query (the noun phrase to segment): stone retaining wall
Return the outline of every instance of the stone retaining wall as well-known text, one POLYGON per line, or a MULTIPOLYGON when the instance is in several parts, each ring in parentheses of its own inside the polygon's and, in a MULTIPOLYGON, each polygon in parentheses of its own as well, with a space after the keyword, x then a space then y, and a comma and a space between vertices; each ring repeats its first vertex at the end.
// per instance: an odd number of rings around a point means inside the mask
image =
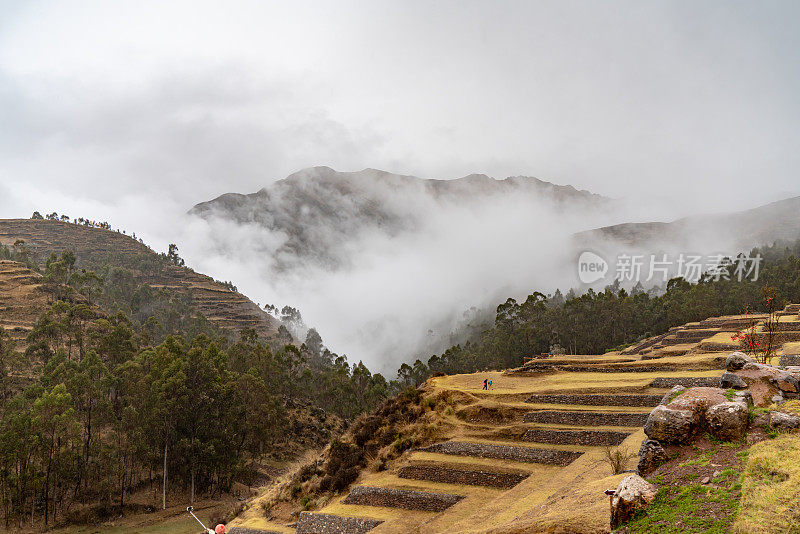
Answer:
POLYGON ((346 517, 329 514, 315 513, 303 511, 300 515, 297 525, 297 534, 362 534, 371 530, 382 523, 384 521, 362 518, 346 517))
POLYGON ((568 451, 553 449, 545 449, 517 446, 449 441, 432 445, 418 450, 428 452, 455 455, 516 461, 530 463, 537 463, 551 465, 566 466, 581 456, 584 452, 576 451, 568 451))
POLYGON ((636 427, 643 426, 649 414, 643 413, 601 412, 579 411, 564 411, 545 410, 541 411, 534 411, 526 413, 523 419, 524 423, 531 423, 576 425, 589 426, 593 425, 608 426, 625 426, 636 427))
POLYGON ((718 387, 720 379, 719 377, 661 377, 654 379, 651 383, 651 387, 656 388, 662 388, 669 389, 677 385, 681 385, 687 387, 718 387))
POLYGON ((779 366, 783 367, 790 366, 800 366, 800 355, 794 355, 788 354, 780 356, 779 366))
POLYGON ((525 432, 522 439, 525 441, 551 444, 572 445, 602 446, 607 445, 616 446, 623 442, 630 434, 629 432, 615 431, 585 430, 560 430, 538 429, 530 429, 525 432))
POLYGON ((638 407, 654 407, 658 405, 663 395, 647 395, 625 394, 610 395, 608 394, 534 394, 524 401, 528 403, 545 404, 564 404, 594 406, 615 406, 638 407))
POLYGON ((509 489, 517 485, 530 475, 522 473, 500 472, 478 469, 466 469, 433 465, 410 465, 401 468, 398 473, 399 478, 422 480, 441 483, 481 486, 509 489))
POLYGON ((698 342, 702 340, 712 336, 718 332, 698 329, 695 330, 683 330, 675 332, 674 336, 678 340, 682 340, 683 344, 684 343, 698 342))
POLYGON ((441 512, 462 500, 465 496, 449 494, 365 486, 357 486, 352 488, 349 494, 342 502, 346 504, 387 507, 413 510, 441 512))

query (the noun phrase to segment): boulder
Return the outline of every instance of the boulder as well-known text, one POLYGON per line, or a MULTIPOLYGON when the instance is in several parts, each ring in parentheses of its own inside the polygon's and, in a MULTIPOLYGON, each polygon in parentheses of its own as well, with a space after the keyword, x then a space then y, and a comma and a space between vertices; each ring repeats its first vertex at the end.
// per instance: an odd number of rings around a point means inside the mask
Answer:
POLYGON ((675 385, 670 391, 665 394, 659 404, 662 405, 666 405, 668 404, 687 389, 685 386, 679 385, 675 385))
POLYGON ((640 476, 646 476, 662 464, 669 460, 669 456, 659 441, 651 439, 645 439, 642 443, 639 452, 639 459, 637 471, 640 476))
POLYGON ((706 420, 709 430, 714 437, 724 441, 736 441, 742 439, 746 433, 749 420, 749 414, 747 405, 739 402, 725 402, 715 405, 709 408, 706 413, 706 420))
POLYGON ((755 427, 765 429, 769 427, 770 419, 770 413, 759 413, 754 419, 751 424, 752 427, 755 427))
POLYGON ((742 352, 737 351, 731 354, 726 358, 725 367, 727 371, 735 371, 743 368, 745 364, 754 362, 755 360, 749 356, 742 352))
POLYGON ((800 385, 795 377, 789 375, 785 376, 777 377, 773 380, 777 388, 784 392, 791 393, 796 393, 800 392, 800 385))
POLYGON ((655 499, 657 492, 657 488, 638 475, 633 474, 627 477, 622 480, 616 490, 611 500, 611 529, 613 530, 633 518, 637 511, 649 505, 655 499))
POLYGON ((724 372, 720 379, 720 388, 725 389, 731 388, 734 389, 743 389, 747 387, 747 383, 741 378, 737 375, 731 372, 724 372))
POLYGON ((685 443, 690 440, 696 427, 695 414, 689 410, 676 409, 665 406, 658 406, 649 413, 644 429, 646 435, 650 438, 665 443, 685 443))
POLYGON ((680 410, 688 410, 694 413, 698 418, 702 416, 709 407, 722 403, 727 401, 726 392, 720 388, 710 387, 693 387, 688 389, 666 406, 670 408, 680 410))
POLYGON ((784 398, 796 398, 800 390, 800 383, 793 373, 768 365, 752 362, 748 362, 739 370, 734 373, 745 382, 752 394, 755 406, 765 407, 770 405, 774 396, 779 395, 784 398))
POLYGON ((800 417, 783 412, 770 412, 769 417, 769 424, 771 428, 780 431, 790 431, 795 430, 800 427, 800 417))
POLYGON ((747 406, 748 408, 753 405, 753 399, 752 395, 748 389, 736 391, 732 399, 731 400, 735 402, 739 402, 747 406))

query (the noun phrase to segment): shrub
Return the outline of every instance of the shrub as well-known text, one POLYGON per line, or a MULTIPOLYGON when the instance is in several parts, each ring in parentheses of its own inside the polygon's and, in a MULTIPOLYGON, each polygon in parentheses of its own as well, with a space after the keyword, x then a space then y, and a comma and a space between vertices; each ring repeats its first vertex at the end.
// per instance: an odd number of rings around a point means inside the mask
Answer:
POLYGON ((613 448, 610 446, 605 446, 604 451, 604 460, 611 468, 613 474, 616 475, 623 472, 629 460, 636 456, 625 449, 618 448, 613 448))

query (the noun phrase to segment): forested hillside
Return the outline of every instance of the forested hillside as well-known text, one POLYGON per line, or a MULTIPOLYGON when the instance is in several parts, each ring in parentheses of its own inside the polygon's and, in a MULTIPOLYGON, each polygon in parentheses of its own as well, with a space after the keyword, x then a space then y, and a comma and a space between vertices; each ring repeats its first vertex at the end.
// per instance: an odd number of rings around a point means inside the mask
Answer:
POLYGON ((391 394, 395 386, 360 364, 354 365, 325 349, 318 337, 310 336, 307 344, 292 344, 291 336, 260 336, 266 329, 247 326, 247 318, 231 316, 243 326, 236 332, 229 324, 204 317, 195 281, 205 278, 185 268, 175 250, 160 256, 130 238, 105 229, 53 221, 0 223, 5 237, 22 227, 30 242, 17 237, 11 245, 0 245, 0 284, 5 289, 0 324, 0 502, 6 524, 38 528, 63 521, 80 522, 143 505, 163 507, 174 497, 192 500, 198 495, 214 496, 264 480, 263 460, 289 460, 307 449, 320 447, 343 429, 344 421, 373 408, 391 394), (82 235, 81 254, 65 246, 73 235, 82 235), (160 285, 157 280, 174 281, 178 274, 186 277, 188 284, 160 285), (116 250, 117 243, 130 250, 116 250), (102 245, 93 244, 97 234, 102 245))
POLYGON ((748 310, 764 310, 763 292, 765 287, 773 287, 779 300, 798 302, 800 297, 800 240, 789 244, 778 244, 750 251, 749 258, 760 253, 764 259, 758 280, 738 280, 735 275, 738 259, 733 259, 724 268, 724 274, 718 276, 708 273, 695 285, 680 278, 670 280, 663 295, 654 296, 636 288, 630 292, 613 285, 600 292, 590 290, 582 295, 569 294, 565 297, 560 291, 550 296, 535 291, 522 302, 511 298, 498 306, 494 324, 483 331, 473 341, 453 346, 440 355, 433 355, 425 362, 418 360, 413 365, 403 364, 398 373, 405 383, 420 383, 434 373, 455 374, 487 369, 502 369, 522 365, 524 357, 563 351, 572 354, 601 354, 665 332, 671 327, 713 316, 740 314, 748 310))

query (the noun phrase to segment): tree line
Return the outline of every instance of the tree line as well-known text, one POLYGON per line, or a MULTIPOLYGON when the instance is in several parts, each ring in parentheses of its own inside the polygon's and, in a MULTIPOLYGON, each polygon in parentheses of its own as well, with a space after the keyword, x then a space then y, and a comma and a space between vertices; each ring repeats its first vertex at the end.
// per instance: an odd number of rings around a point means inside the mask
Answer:
POLYGON ((522 366, 525 357, 547 354, 555 347, 571 354, 601 354, 614 349, 620 349, 651 336, 662 334, 672 327, 714 316, 740 314, 747 310, 766 311, 762 292, 766 286, 773 287, 778 300, 800 303, 800 240, 787 244, 779 244, 753 249, 747 257, 741 255, 722 263, 723 274, 707 273, 694 284, 678 277, 670 280, 662 294, 646 292, 639 286, 627 291, 615 283, 600 291, 589 290, 580 296, 571 291, 565 296, 559 291, 551 295, 533 292, 521 303, 511 297, 497 307, 494 321, 467 343, 453 345, 441 354, 431 356, 425 361, 419 359, 412 364, 404 364, 398 371, 398 378, 402 384, 419 384, 435 373, 454 374, 522 366), (763 263, 758 280, 738 280, 735 274, 748 257, 752 258, 761 253, 763 263))

